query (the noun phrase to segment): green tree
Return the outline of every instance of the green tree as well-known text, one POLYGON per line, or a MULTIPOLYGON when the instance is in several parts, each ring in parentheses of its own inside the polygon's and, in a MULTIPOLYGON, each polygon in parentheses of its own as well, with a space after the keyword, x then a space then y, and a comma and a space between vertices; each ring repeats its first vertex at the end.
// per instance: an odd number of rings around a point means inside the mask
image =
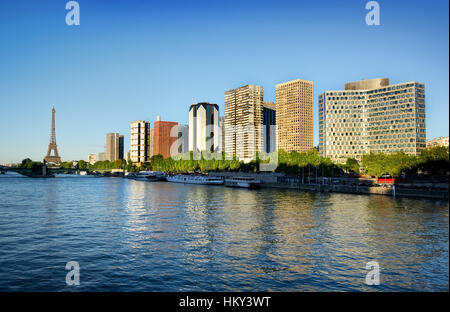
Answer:
POLYGON ((78 169, 87 169, 87 163, 83 160, 79 160, 78 163, 78 169))
POLYGON ((439 146, 439 147, 428 148, 421 151, 421 153, 417 162, 417 167, 424 173, 431 175, 449 175, 449 147, 443 147, 439 146))
POLYGON ((359 164, 357 160, 353 158, 347 158, 345 165, 345 169, 350 173, 357 174, 359 174, 360 170, 360 168, 359 164))
POLYGON ((33 161, 29 158, 25 158, 27 159, 23 159, 20 166, 22 168, 28 168, 29 164, 31 164, 33 161))

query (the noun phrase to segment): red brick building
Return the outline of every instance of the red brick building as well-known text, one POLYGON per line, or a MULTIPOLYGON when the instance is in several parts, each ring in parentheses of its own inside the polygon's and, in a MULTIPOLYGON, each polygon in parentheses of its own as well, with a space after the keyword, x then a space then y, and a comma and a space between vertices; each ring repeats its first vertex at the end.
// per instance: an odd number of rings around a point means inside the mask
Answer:
POLYGON ((177 142, 178 136, 178 122, 161 121, 159 115, 156 121, 154 123, 154 145, 153 154, 156 155, 161 154, 165 158, 176 155, 178 150, 177 142))

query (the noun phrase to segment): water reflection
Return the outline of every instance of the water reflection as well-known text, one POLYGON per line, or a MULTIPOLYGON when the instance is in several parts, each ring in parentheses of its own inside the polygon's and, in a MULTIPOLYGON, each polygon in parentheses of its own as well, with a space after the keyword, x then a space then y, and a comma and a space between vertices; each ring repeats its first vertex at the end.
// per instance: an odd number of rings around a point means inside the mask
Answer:
POLYGON ((260 291, 271 290, 297 291, 354 290, 448 290, 448 202, 398 199, 380 196, 360 196, 341 194, 320 194, 283 190, 264 189, 255 191, 222 187, 143 182, 124 179, 70 177, 62 179, 9 179, 7 183, 0 179, 0 290, 64 290, 64 271, 57 269, 67 261, 77 259, 82 265, 85 279, 79 290, 149 290, 153 291, 246 290, 260 291), (379 261, 381 268, 381 286, 371 289, 364 284, 366 263, 372 260, 379 261), (50 272, 51 278, 35 283, 22 282, 32 280, 50 272), (25 266, 29 266, 27 273, 22 273, 25 266))

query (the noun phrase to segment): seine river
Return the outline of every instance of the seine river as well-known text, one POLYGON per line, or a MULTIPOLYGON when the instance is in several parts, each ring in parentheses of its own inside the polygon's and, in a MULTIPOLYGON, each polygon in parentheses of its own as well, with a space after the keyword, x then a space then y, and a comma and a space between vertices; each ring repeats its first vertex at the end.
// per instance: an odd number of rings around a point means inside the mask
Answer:
POLYGON ((10 173, 0 176, 0 291, 449 291, 449 205, 446 201, 391 198, 382 196, 334 194, 319 194, 285 190, 264 189, 255 191, 214 186, 185 185, 160 182, 143 182, 117 178, 100 178, 85 176, 58 176, 54 179, 32 179, 10 173), (80 268, 80 286, 66 286, 66 263, 70 261, 78 261, 80 268), (377 261, 380 267, 380 286, 365 285, 368 261, 377 261))

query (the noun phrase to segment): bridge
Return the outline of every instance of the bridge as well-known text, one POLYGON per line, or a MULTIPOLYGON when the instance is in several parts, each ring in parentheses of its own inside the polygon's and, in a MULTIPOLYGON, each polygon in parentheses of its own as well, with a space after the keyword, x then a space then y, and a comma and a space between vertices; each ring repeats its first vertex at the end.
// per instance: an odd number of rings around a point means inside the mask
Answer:
MULTIPOLYGON (((94 170, 88 169, 67 168, 53 167, 47 167, 46 169, 47 175, 52 176, 50 175, 59 174, 77 174, 80 172, 91 172, 94 170)), ((30 168, 8 167, 4 166, 0 166, 0 174, 3 174, 9 171, 10 172, 15 172, 25 176, 32 177, 37 173, 30 168)))

